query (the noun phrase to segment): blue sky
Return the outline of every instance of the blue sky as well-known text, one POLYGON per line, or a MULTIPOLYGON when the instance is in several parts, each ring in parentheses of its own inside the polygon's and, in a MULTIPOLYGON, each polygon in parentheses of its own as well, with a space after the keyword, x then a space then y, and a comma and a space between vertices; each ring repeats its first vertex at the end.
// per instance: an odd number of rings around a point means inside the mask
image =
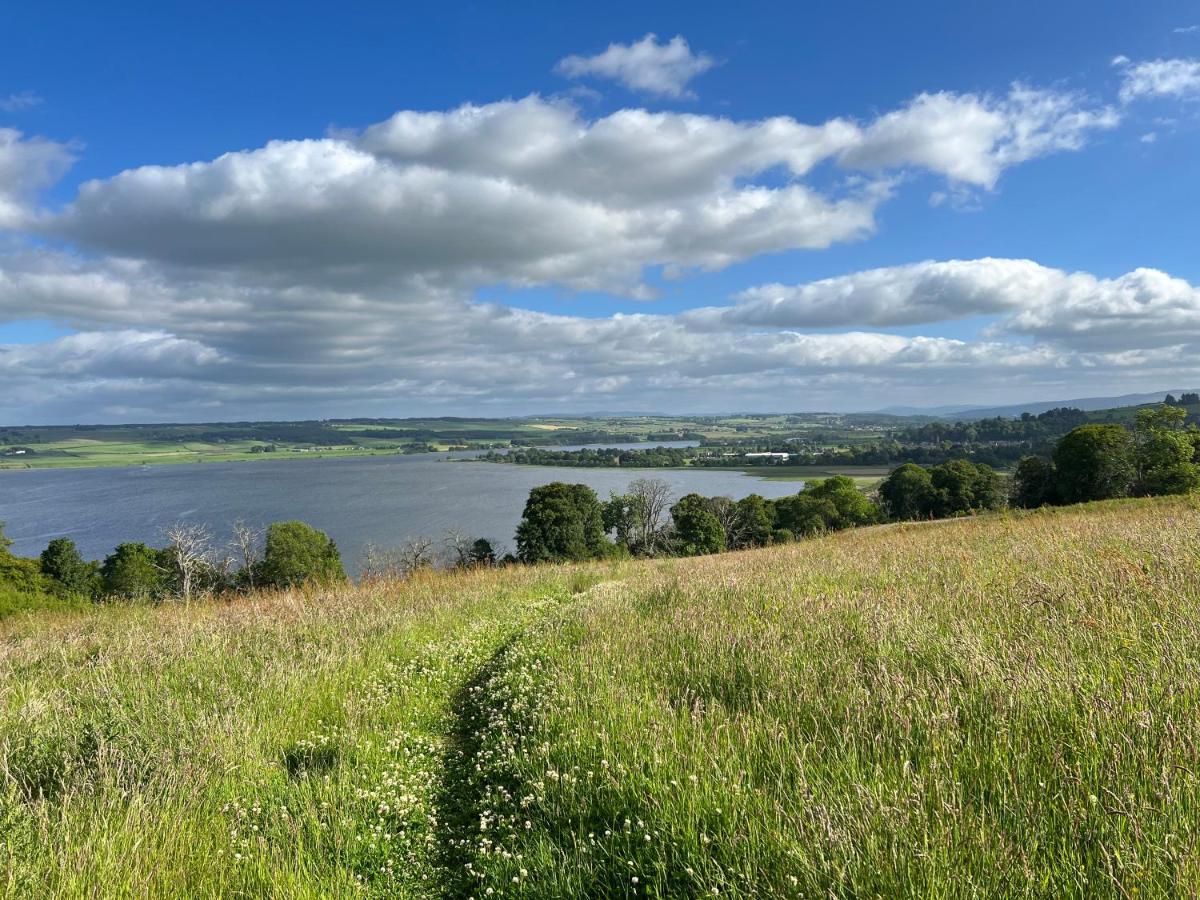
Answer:
POLYGON ((1200 337, 1197 244, 1200 11, 1191 3, 741 4, 736 9, 690 4, 233 4, 11 5, 0 13, 0 130, 0 333, 0 369, 15 387, 0 404, 4 422, 586 411, 593 408, 800 409, 1013 401, 1196 385, 1191 353, 1200 337), (465 103, 484 110, 505 144, 489 159, 490 130, 429 151, 408 123, 381 131, 394 114, 407 110, 449 121, 465 103), (622 122, 620 147, 569 143, 634 109, 647 116, 622 122), (849 123, 808 165, 790 162, 814 140, 802 127, 849 123), (687 127, 702 129, 690 144, 655 143, 644 129, 687 127), (684 187, 659 197, 638 172, 678 173, 684 187), (563 140, 558 160, 532 173, 521 160, 563 140), (753 131, 756 123, 782 117, 798 126, 783 137, 753 131), (731 204, 762 204, 759 218, 725 222, 731 204), (472 215, 473 190, 487 193, 488 214, 472 215), (911 268, 956 261, 955 270, 911 268), (838 223, 821 224, 841 200, 838 223))

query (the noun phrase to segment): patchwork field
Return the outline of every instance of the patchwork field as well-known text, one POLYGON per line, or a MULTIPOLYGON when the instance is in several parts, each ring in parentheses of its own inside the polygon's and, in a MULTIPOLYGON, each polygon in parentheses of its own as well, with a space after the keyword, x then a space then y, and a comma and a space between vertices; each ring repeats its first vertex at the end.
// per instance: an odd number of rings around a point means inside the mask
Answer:
POLYGON ((16 615, 0 623, 0 894, 15 897, 561 897, 1190 896, 1200 882, 1200 510, 1194 500, 1128 501, 927 524, 884 526, 766 550, 655 562, 493 570, 188 606, 122 606, 16 615))

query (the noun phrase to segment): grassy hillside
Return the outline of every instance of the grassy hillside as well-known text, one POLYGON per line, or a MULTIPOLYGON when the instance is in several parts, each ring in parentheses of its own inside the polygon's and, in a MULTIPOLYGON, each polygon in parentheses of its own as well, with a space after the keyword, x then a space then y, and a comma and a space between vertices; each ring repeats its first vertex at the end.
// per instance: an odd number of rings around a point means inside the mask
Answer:
POLYGON ((1120 502, 923 525, 886 526, 773 549, 690 560, 434 575, 406 583, 210 604, 18 615, 0 623, 0 893, 9 896, 787 897, 1188 895, 1200 881, 1200 513, 1189 500, 1120 502))

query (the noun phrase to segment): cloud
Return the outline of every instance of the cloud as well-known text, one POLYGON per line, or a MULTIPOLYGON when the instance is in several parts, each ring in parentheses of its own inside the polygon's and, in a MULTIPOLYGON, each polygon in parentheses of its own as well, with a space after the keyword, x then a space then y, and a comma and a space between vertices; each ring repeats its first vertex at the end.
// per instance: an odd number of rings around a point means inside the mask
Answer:
POLYGON ((989 333, 995 337, 1018 335, 1052 341, 1078 351, 1110 351, 1124 346, 1151 349, 1183 343, 1200 343, 1200 289, 1155 269, 1138 269, 1110 280, 1082 272, 1069 273, 1028 260, 986 258, 974 260, 929 261, 903 266, 875 269, 798 285, 769 284, 742 291, 735 306, 694 310, 680 316, 695 327, 716 330, 740 327, 803 328, 861 327, 893 327, 929 324, 980 316, 999 316, 989 333))
POLYGON ((1139 99, 1172 97, 1186 99, 1200 98, 1200 59, 1158 59, 1134 63, 1126 57, 1120 56, 1113 59, 1113 65, 1122 69, 1122 83, 1118 94, 1123 103, 1129 103, 1139 99))
POLYGON ((867 237, 875 228, 875 210, 891 193, 890 169, 926 169, 957 183, 990 189, 1005 169, 1040 155, 1079 148, 1092 131, 1112 125, 1109 111, 1085 108, 1075 96, 1017 87, 1003 100, 945 93, 922 96, 864 126, 839 117, 813 126, 785 117, 741 122, 710 116, 628 110, 589 120, 571 104, 534 97, 438 112, 403 111, 362 131, 313 140, 282 141, 188 165, 142 167, 82 185, 76 199, 59 217, 41 223, 46 234, 74 241, 92 251, 186 267, 221 268, 248 280, 367 287, 418 280, 437 286, 560 284, 578 290, 604 290, 642 297, 652 293, 641 281, 646 267, 714 270, 764 253, 819 248, 867 237), (873 174, 821 193, 803 181, 823 161, 873 174))
POLYGON ((39 105, 43 102, 43 98, 34 92, 27 90, 12 93, 0 98, 0 111, 11 113, 19 112, 39 105))
POLYGON ((929 169, 957 182, 992 189, 1005 168, 1051 153, 1081 149, 1092 132, 1110 129, 1119 123, 1119 115, 1109 107, 1087 108, 1079 95, 1033 88, 1017 83, 1005 97, 945 92, 921 94, 901 108, 883 115, 865 128, 860 139, 843 149, 840 159, 849 166, 872 169, 908 166, 929 169))
POLYGON ((18 130, 0 127, 0 229, 13 229, 27 225, 32 214, 29 204, 39 190, 56 182, 75 160, 76 147, 37 137, 27 137, 18 130))
POLYGON ((9 392, 0 409, 9 420, 129 418, 135 409, 158 418, 394 414, 432 410, 478 414, 597 407, 697 410, 750 404, 793 409, 837 404, 878 405, 878 395, 917 401, 934 388, 950 402, 1007 397, 1015 385, 1050 392, 1101 378, 1148 385, 1200 375, 1200 292, 1184 281, 1153 270, 1136 270, 1113 280, 1048 268, 1028 260, 989 259, 931 262, 861 272, 793 287, 766 286, 747 291, 731 305, 670 315, 568 316, 473 301, 459 289, 432 290, 417 284, 371 292, 318 287, 255 287, 213 276, 187 281, 173 270, 115 261, 89 261, 41 250, 0 265, 0 312, 37 311, 74 324, 83 333, 39 344, 0 348, 0 369, 9 392), (987 315, 995 323, 976 339, 897 335, 881 329, 987 315))
POLYGON ((1192 25, 1177 27, 1172 30, 1174 34, 1188 35, 1200 33, 1200 25, 1194 24, 1192 25))
POLYGON ((589 57, 574 55, 561 59, 555 70, 569 78, 595 77, 613 80, 632 90, 662 96, 681 98, 695 96, 685 88, 692 79, 716 65, 715 59, 704 53, 694 54, 684 38, 679 34, 666 43, 659 44, 655 34, 649 33, 639 41, 629 44, 612 43, 602 53, 589 57))
POLYGON ((139 167, 83 184, 74 199, 58 211, 38 210, 36 190, 53 182, 73 159, 72 146, 0 130, 0 222, 27 232, 0 253, 0 320, 48 319, 79 332, 56 341, 0 349, 0 421, 289 417, 441 411, 495 413, 602 406, 687 409, 745 406, 812 408, 884 391, 898 403, 938 388, 951 403, 1022 384, 1052 386, 1098 371, 1133 371, 1146 379, 1166 365, 1190 372, 1192 288, 1160 273, 1123 275, 1119 285, 1018 260, 951 261, 871 271, 808 285, 754 289, 727 306, 674 315, 559 316, 473 300, 477 291, 497 285, 550 286, 652 297, 647 269, 678 278, 775 252, 826 247, 872 235, 878 209, 915 171, 945 180, 939 192, 957 207, 976 202, 1010 168, 1039 156, 1078 149, 1117 118, 1079 95, 1016 85, 1006 95, 928 93, 865 122, 840 117, 809 124, 784 115, 755 121, 629 108, 597 118, 564 101, 533 97, 441 111, 403 111, 368 128, 307 140, 286 140, 183 165, 139 167), (885 333, 899 323, 922 324, 975 315, 994 317, 993 331, 972 340, 885 333), (1038 310, 1031 296, 1071 310, 1072 321, 1038 310))

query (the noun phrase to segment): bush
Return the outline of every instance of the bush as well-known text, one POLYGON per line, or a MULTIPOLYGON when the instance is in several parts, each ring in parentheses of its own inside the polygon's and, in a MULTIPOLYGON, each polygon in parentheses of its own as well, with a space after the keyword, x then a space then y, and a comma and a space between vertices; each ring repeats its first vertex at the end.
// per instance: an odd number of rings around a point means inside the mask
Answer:
POLYGON ((605 537, 603 509, 595 492, 586 485, 555 482, 533 488, 528 497, 516 535, 518 554, 524 563, 578 561, 602 557, 608 554, 611 545, 605 537))
POLYGON ((343 581, 346 577, 336 544, 324 533, 299 520, 271 523, 267 530, 264 558, 261 564, 261 583, 282 588, 295 586, 310 582, 328 583, 343 581))
POLYGON ((127 542, 118 545, 113 552, 103 560, 100 571, 102 591, 105 595, 128 599, 144 599, 156 597, 163 591, 163 572, 159 564, 159 552, 143 543, 127 542))
POLYGON ((56 538, 51 541, 40 557, 40 567, 42 572, 51 582, 56 593, 62 595, 85 597, 93 597, 99 594, 101 587, 98 563, 85 561, 80 554, 74 542, 67 538, 56 538))

